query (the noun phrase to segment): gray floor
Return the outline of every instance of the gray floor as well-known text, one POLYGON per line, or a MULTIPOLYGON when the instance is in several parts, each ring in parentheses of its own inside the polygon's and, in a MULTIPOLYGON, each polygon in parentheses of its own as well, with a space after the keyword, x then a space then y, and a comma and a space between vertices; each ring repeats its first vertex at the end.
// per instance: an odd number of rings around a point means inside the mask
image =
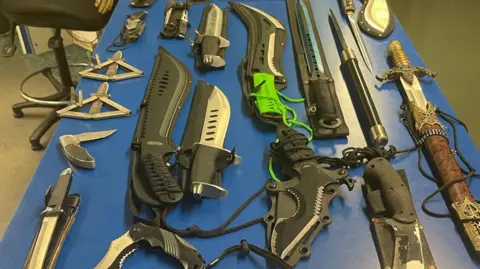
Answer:
MULTIPOLYGON (((428 66, 439 71, 438 81, 443 91, 456 111, 458 116, 468 124, 471 134, 477 145, 480 145, 480 125, 475 113, 471 113, 477 105, 480 95, 480 89, 476 88, 477 78, 474 73, 479 68, 472 68, 480 62, 480 55, 477 51, 480 47, 480 35, 478 35, 478 24, 474 24, 476 13, 480 8, 480 1, 464 0, 451 1, 447 0, 390 0, 393 9, 413 41, 428 66)), ((51 54, 41 57, 25 56, 18 54, 12 58, 0 58, 0 95, 0 164, 0 203, 2 207, 0 211, 0 236, 3 232, 40 159, 43 152, 31 152, 27 137, 40 122, 47 110, 30 110, 24 119, 13 119, 11 111, 11 104, 22 101, 17 91, 21 80, 29 73, 41 67, 53 64, 51 54)), ((31 84, 35 94, 41 95, 52 91, 50 86, 44 79, 39 79, 31 84)), ((69 59, 78 58, 87 58, 83 52, 73 45, 69 50, 69 59)), ((5 41, 0 38, 0 45, 5 41)))

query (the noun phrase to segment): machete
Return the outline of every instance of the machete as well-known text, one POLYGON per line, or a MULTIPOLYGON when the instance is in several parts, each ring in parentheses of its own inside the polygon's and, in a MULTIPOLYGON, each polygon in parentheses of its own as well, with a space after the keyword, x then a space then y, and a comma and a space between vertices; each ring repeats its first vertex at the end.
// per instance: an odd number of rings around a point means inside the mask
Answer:
MULTIPOLYGON (((176 203, 182 198, 183 192, 170 173, 168 162, 171 155, 175 153, 177 148, 171 136, 175 121, 191 89, 191 73, 182 62, 166 51, 163 47, 159 46, 158 53, 141 107, 140 114, 132 144, 133 154, 131 161, 131 172, 130 183, 131 193, 139 200, 153 207, 161 207, 162 205, 176 203)), ((130 204, 130 208, 134 214, 134 205, 130 204)))
POLYGON ((180 181, 184 189, 189 188, 195 198, 207 197, 212 198, 224 198, 228 193, 227 189, 222 188, 221 171, 239 159, 235 155, 235 150, 230 151, 223 149, 224 141, 228 126, 230 117, 230 105, 228 99, 219 88, 203 81, 198 81, 192 103, 187 123, 178 157, 181 169, 180 173, 180 181))
POLYGON ((360 29, 371 36, 379 39, 383 39, 389 36, 393 31, 395 27, 395 18, 393 13, 391 9, 388 4, 387 0, 363 0, 363 5, 358 16, 357 21, 360 29))
POLYGON ((237 3, 229 2, 233 11, 237 13, 246 26, 248 31, 248 38, 247 55, 242 61, 242 66, 241 71, 243 94, 248 103, 250 111, 254 111, 262 120, 268 123, 277 124, 281 119, 281 115, 270 113, 261 113, 256 107, 254 98, 252 98, 252 94, 263 91, 279 91, 287 87, 287 82, 283 71, 282 56, 286 41, 286 32, 285 28, 278 19, 267 13, 254 7, 241 3, 237 3))
POLYGON ((386 158, 374 158, 367 163, 364 174, 364 178, 365 184, 362 189, 370 214, 372 231, 382 268, 401 269, 436 269, 435 264, 423 231, 423 227, 419 222, 408 186, 405 174, 403 170, 395 171, 386 158))

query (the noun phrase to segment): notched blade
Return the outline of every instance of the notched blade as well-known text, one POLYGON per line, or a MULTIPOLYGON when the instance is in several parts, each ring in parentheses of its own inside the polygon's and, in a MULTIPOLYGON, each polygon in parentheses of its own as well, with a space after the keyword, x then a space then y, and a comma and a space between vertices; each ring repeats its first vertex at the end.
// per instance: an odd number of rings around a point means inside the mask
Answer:
POLYGON ((220 148, 223 148, 224 141, 227 131, 231 112, 230 107, 230 103, 225 95, 218 87, 214 86, 212 93, 209 98, 208 102, 200 140, 200 143, 220 148))
POLYGON ((122 265, 124 260, 135 251, 138 247, 137 243, 133 240, 129 234, 128 230, 124 235, 112 241, 105 255, 100 262, 96 265, 94 269, 120 269, 122 265))

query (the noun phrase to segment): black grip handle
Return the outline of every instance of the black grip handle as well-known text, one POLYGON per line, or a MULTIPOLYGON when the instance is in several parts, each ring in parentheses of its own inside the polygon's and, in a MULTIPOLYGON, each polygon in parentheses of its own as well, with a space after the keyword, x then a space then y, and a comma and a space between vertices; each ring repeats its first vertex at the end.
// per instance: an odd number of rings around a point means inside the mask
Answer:
POLYGON ((344 62, 343 67, 349 75, 348 78, 350 78, 352 85, 355 89, 351 92, 355 92, 360 102, 363 109, 364 115, 370 127, 377 125, 381 125, 381 121, 374 103, 369 91, 369 89, 361 72, 358 62, 357 58, 351 58, 344 62))
POLYGON ((205 55, 219 55, 219 47, 220 41, 218 37, 210 36, 205 36, 203 37, 202 46, 202 53, 205 55))
POLYGON ((201 269, 205 268, 205 261, 197 249, 184 239, 169 231, 153 226, 148 226, 142 223, 136 223, 130 230, 129 234, 134 240, 138 240, 142 239, 147 240, 152 248, 161 248, 169 255, 181 262, 185 269, 201 269))
MULTIPOLYGON (((316 110, 315 112, 320 125, 325 128, 333 129, 339 127, 342 123, 337 113, 334 100, 331 91, 330 87, 333 87, 333 79, 318 79, 310 81, 310 90, 315 94, 316 110)), ((311 113, 313 111, 308 111, 311 113)))
POLYGON ((381 193, 382 200, 385 207, 391 215, 394 220, 404 223, 411 223, 416 222, 417 218, 410 191, 398 173, 391 165, 387 159, 383 158, 375 158, 367 163, 363 176, 366 184, 372 184, 378 187, 381 193))
POLYGON ((355 13, 355 6, 353 0, 340 0, 341 2, 342 8, 345 14, 351 13, 355 13))
POLYGON ((59 207, 62 205, 70 190, 71 185, 72 181, 72 177, 71 170, 67 171, 66 169, 60 176, 53 190, 47 203, 47 207, 59 207))
POLYGON ((140 156, 140 160, 142 172, 144 176, 147 180, 151 187, 153 192, 160 202, 162 202, 170 204, 178 202, 183 196, 183 192, 177 182, 174 180, 164 159, 164 156, 160 154, 150 153, 142 153, 140 156))

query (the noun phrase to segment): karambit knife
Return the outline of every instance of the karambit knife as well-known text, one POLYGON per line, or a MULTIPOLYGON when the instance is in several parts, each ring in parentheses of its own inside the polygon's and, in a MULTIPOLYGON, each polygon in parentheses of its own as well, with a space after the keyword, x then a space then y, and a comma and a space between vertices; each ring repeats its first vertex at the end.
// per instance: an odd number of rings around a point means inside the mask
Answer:
POLYGON ((97 64, 91 67, 81 71, 78 73, 81 77, 105 81, 117 81, 121 80, 134 78, 138 77, 143 76, 144 72, 141 70, 127 63, 124 58, 121 51, 116 51, 112 57, 103 62, 100 61, 98 54, 97 53, 96 58, 97 64), (117 74, 118 67, 124 68, 128 72, 117 74), (107 73, 103 75, 100 71, 105 68, 107 68, 107 73), (113 64, 113 68, 111 67, 113 64))
POLYGON ((69 193, 72 179, 72 169, 68 168, 62 172, 52 192, 49 188, 49 198, 45 209, 42 213, 43 217, 41 227, 34 244, 27 262, 26 263, 23 268, 26 269, 41 269, 46 268, 46 259, 49 254, 54 235, 57 228, 57 224, 64 213, 63 203, 69 193))
POLYGON ((140 243, 145 242, 152 248, 161 248, 165 253, 174 258, 181 263, 184 269, 205 269, 205 262, 203 258, 196 248, 182 238, 166 230, 156 227, 146 225, 142 223, 137 223, 130 228, 130 230, 120 237, 112 241, 103 259, 96 265, 94 269, 120 269, 125 259, 140 247, 140 243))
POLYGON ((354 37, 363 59, 367 67, 371 73, 373 73, 373 69, 370 57, 363 39, 356 23, 355 22, 353 17, 355 13, 355 9, 354 0, 339 0, 341 4, 342 11, 345 17, 346 16, 352 33, 354 37))
POLYGON ((242 61, 242 66, 241 71, 243 94, 248 103, 250 111, 254 111, 263 121, 275 124, 280 120, 281 115, 275 114, 260 114, 255 105, 255 100, 251 98, 251 94, 259 91, 265 87, 272 91, 286 89, 287 83, 283 69, 282 59, 287 36, 285 28, 279 20, 273 16, 255 7, 240 3, 229 2, 233 11, 237 13, 246 26, 248 31, 248 38, 247 55, 242 61))
MULTIPOLYGON (((129 190, 132 199, 140 201, 152 207, 160 207, 178 202, 183 196, 182 190, 169 171, 169 159, 177 150, 175 143, 171 138, 174 125, 178 115, 191 89, 192 75, 185 65, 161 46, 159 46, 158 53, 152 72, 141 106, 140 114, 132 144, 131 172, 129 190)), ((138 206, 130 199, 130 210, 135 216, 138 206)))
POLYGON ((160 37, 166 38, 173 39, 171 38, 183 39, 185 38, 187 30, 190 26, 188 19, 188 10, 190 6, 190 1, 182 2, 175 2, 175 0, 169 0, 165 8, 165 19, 163 29, 160 33, 160 37))
POLYGON ((230 151, 223 148, 225 136, 227 132, 230 116, 230 104, 224 93, 217 87, 202 81, 198 81, 192 103, 178 158, 180 165, 180 181, 184 189, 189 189, 195 198, 199 198, 203 197, 216 198, 224 198, 229 192, 222 187, 222 170, 232 164, 240 161, 239 157, 235 155, 235 150, 230 151))
POLYGON ((358 15, 357 21, 360 29, 371 36, 379 39, 383 39, 389 36, 393 31, 395 27, 395 18, 393 13, 391 9, 388 4, 388 0, 363 0, 363 5, 358 15))
POLYGON ((107 137, 118 131, 115 129, 112 130, 101 131, 95 132, 89 132, 73 135, 69 134, 60 136, 59 140, 66 156, 70 162, 76 166, 87 169, 95 169, 95 160, 88 152, 85 148, 81 147, 80 143, 83 142, 102 139, 107 137))
POLYGON ((302 91, 305 98, 305 106, 308 118, 315 138, 328 138, 345 137, 350 133, 344 120, 339 101, 335 91, 335 84, 329 69, 317 29, 310 3, 308 0, 287 0, 287 8, 290 25, 290 29, 295 50, 295 56, 299 86, 302 91))
POLYGON ((267 183, 267 194, 271 197, 272 206, 265 218, 267 225, 267 239, 273 253, 285 260, 290 266, 294 266, 300 259, 309 257, 311 253, 311 244, 321 229, 332 222, 328 209, 329 202, 338 194, 338 186, 345 183, 350 191, 354 188, 354 180, 347 178, 347 171, 343 169, 335 170, 328 170, 318 162, 319 156, 316 156, 312 149, 307 146, 309 140, 304 135, 290 128, 279 125, 277 129, 278 142, 272 143, 271 148, 272 161, 282 167, 282 172, 290 177, 288 181, 267 183))
POLYGON ((372 230, 381 264, 383 269, 435 269, 436 267, 423 231, 423 227, 419 222, 413 203, 404 171, 395 171, 386 158, 375 158, 368 162, 365 169, 364 176, 365 185, 363 186, 363 190, 371 218, 372 230))
POLYGON ((227 12, 222 11, 217 5, 211 3, 206 5, 203 11, 198 31, 196 33, 196 37, 192 45, 192 49, 196 57, 196 65, 197 69, 203 72, 211 70, 222 69, 225 67, 225 49, 230 46, 230 42, 226 39, 227 19, 227 12))

